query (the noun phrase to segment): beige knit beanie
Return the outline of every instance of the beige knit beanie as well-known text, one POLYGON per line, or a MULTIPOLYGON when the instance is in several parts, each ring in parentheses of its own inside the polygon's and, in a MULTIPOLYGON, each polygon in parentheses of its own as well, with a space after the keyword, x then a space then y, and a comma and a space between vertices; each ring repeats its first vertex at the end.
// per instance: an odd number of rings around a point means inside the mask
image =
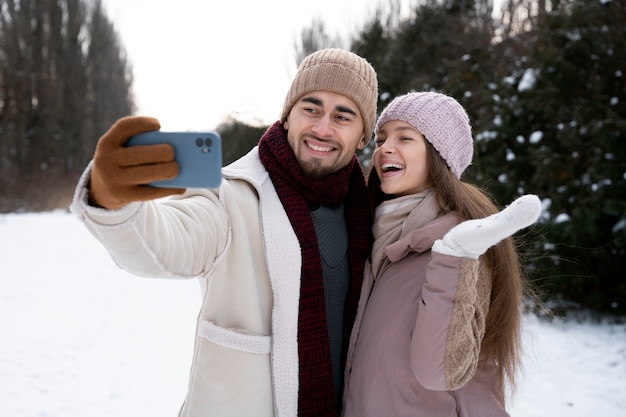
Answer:
POLYGON ((376 124, 375 133, 387 122, 393 120, 399 120, 414 126, 430 142, 447 164, 454 175, 459 178, 472 161, 473 153, 473 139, 468 115, 460 103, 453 98, 444 94, 431 92, 413 92, 395 98, 383 110, 376 124))
POLYGON ((285 121, 293 105, 306 93, 318 90, 328 91, 344 95, 354 101, 359 108, 364 121, 364 132, 365 142, 368 143, 371 138, 376 116, 378 93, 377 75, 373 67, 363 58, 351 52, 339 49, 331 48, 317 51, 305 58, 300 65, 286 97, 281 115, 281 122, 285 121))

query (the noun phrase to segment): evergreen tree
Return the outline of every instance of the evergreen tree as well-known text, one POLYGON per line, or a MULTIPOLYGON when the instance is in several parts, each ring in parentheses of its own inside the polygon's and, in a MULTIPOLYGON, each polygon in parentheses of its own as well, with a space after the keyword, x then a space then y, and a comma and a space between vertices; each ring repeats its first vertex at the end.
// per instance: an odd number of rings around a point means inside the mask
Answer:
POLYGON ((222 139, 222 159, 223 165, 227 165, 244 155, 256 145, 263 134, 267 130, 268 126, 263 126, 257 127, 248 125, 233 118, 229 118, 218 126, 216 130, 218 131, 222 139))
POLYGON ((626 312, 626 285, 623 262, 625 253, 626 205, 626 150, 623 145, 626 135, 626 89, 623 72, 626 66, 626 6, 620 1, 575 1, 561 3, 559 9, 541 15, 531 31, 502 46, 499 50, 523 52, 515 58, 508 77, 503 79, 499 93, 501 98, 499 113, 492 130, 479 135, 479 155, 486 155, 480 166, 480 178, 498 178, 488 185, 501 201, 509 201, 517 194, 531 192, 539 194, 547 203, 542 231, 544 241, 532 265, 538 277, 544 276, 544 287, 552 296, 600 311, 626 312))
MULTIPOLYGON (((626 283, 622 258, 625 254, 626 212, 626 150, 622 145, 626 131, 626 93, 623 72, 626 68, 626 7, 623 0, 508 0, 503 3, 504 17, 500 26, 491 20, 491 2, 422 0, 417 4, 411 17, 397 20, 397 25, 386 25, 387 16, 377 14, 352 43, 353 49, 373 63, 378 73, 381 96, 380 108, 395 96, 413 90, 435 89, 457 98, 470 113, 477 152, 465 178, 487 190, 501 207, 522 193, 536 193, 545 201, 545 211, 538 225, 517 236, 531 276, 548 297, 599 311, 626 313, 626 283)), ((370 157, 367 148, 361 158, 366 165, 370 157)))

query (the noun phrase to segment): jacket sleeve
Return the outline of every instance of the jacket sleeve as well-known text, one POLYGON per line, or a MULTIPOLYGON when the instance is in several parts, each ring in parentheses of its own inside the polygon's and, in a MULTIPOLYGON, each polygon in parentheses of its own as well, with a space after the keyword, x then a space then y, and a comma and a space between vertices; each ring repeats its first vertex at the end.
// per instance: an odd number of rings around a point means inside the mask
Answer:
POLYGON ((427 270, 426 282, 423 288, 414 331, 411 343, 411 362, 415 376, 425 388, 433 390, 455 390, 460 388, 472 378, 478 366, 481 342, 484 335, 486 318, 489 306, 491 283, 490 277, 484 273, 479 260, 455 257, 432 252, 432 257, 427 270))
POLYGON ((221 203, 216 190, 189 190, 183 195, 170 198, 139 203, 132 203, 118 210, 107 210, 93 207, 88 204, 88 191, 87 186, 90 170, 90 165, 80 180, 70 209, 85 225, 90 232, 103 244, 115 262, 122 268, 136 275, 162 277, 193 277, 205 275, 227 246, 229 237, 228 216, 221 203))

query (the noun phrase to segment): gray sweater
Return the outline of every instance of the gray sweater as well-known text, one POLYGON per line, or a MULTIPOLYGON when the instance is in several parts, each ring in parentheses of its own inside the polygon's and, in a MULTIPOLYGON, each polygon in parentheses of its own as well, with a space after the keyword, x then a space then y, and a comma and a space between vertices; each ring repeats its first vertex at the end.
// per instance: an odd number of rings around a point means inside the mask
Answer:
POLYGON ((344 208, 343 203, 333 207, 321 206, 311 210, 312 217, 316 232, 320 254, 322 260, 326 313, 333 372, 333 383, 338 402, 340 405, 343 385, 343 370, 341 366, 341 360, 343 329, 343 317, 345 301, 349 285, 350 269, 348 254, 348 234, 344 214, 344 208))

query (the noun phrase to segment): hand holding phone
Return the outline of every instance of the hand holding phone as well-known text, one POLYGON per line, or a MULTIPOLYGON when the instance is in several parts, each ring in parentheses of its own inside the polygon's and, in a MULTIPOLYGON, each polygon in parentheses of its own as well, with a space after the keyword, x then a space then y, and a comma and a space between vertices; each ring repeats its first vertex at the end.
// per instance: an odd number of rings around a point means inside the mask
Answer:
POLYGON ((168 143, 175 149, 175 161, 179 164, 180 172, 174 179, 157 181, 148 184, 156 187, 177 188, 217 188, 221 182, 222 154, 221 139, 218 133, 213 131, 203 132, 171 132, 151 131, 132 136, 125 146, 141 146, 168 143))
POLYGON ((88 190, 88 204, 94 207, 105 208, 111 210, 119 209, 130 203, 138 201, 146 201, 183 193, 186 188, 161 188, 142 185, 156 180, 172 178, 180 173, 179 165, 174 159, 174 150, 172 146, 163 144, 148 147, 126 148, 125 145, 131 137, 139 133, 160 130, 159 120, 150 117, 138 116, 128 116, 119 119, 99 138, 94 155, 87 186, 88 190))

